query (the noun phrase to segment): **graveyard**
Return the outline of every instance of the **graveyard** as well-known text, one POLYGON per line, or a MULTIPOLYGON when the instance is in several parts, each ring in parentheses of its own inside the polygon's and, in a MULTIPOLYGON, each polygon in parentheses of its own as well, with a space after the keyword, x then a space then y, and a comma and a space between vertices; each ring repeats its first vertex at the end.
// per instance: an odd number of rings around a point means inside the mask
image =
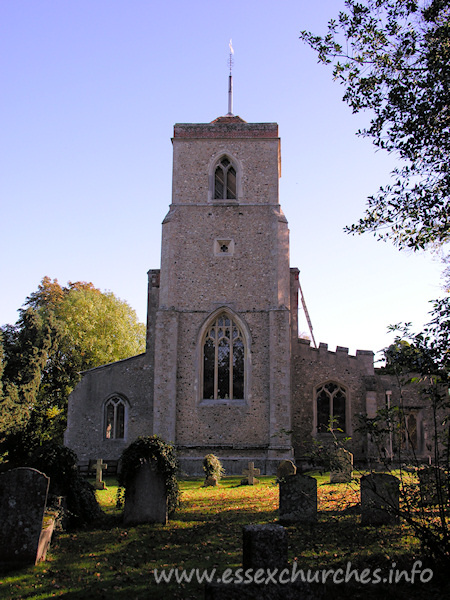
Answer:
MULTIPOLYGON (((188 575, 192 569, 215 571, 220 575, 227 569, 238 570, 243 564, 243 528, 252 525, 275 525, 280 529, 282 502, 286 505, 292 492, 291 488, 285 500, 280 497, 280 487, 297 479, 305 480, 309 490, 317 490, 316 507, 307 501, 300 511, 304 518, 298 520, 292 510, 284 523, 288 567, 296 563, 305 573, 346 567, 350 563, 352 568, 362 574, 364 569, 379 569, 391 582, 368 585, 352 580, 345 584, 312 585, 313 598, 447 598, 450 588, 436 571, 431 581, 410 583, 401 578, 395 583, 395 574, 404 571, 410 573, 414 562, 420 560, 422 570, 435 567, 421 548, 412 528, 402 520, 393 519, 384 524, 362 524, 360 478, 368 474, 353 471, 353 478, 348 482, 330 483, 330 473, 309 472, 307 477, 287 477, 279 483, 274 476, 259 476, 252 486, 247 479, 254 478, 253 469, 243 474, 248 478, 224 476, 216 486, 205 486, 203 478, 186 478, 179 481, 180 505, 166 523, 124 524, 122 510, 116 507, 117 478, 103 474, 104 485, 95 491, 104 516, 85 528, 55 532, 45 561, 0 575, 0 598, 23 599, 69 598, 186 599, 253 597, 228 595, 205 595, 205 584, 194 579, 177 583, 173 575, 170 582, 155 582, 154 572, 185 569, 188 575)), ((415 473, 408 475, 413 483, 417 483, 415 473)), ((291 597, 308 598, 299 592, 291 597)))

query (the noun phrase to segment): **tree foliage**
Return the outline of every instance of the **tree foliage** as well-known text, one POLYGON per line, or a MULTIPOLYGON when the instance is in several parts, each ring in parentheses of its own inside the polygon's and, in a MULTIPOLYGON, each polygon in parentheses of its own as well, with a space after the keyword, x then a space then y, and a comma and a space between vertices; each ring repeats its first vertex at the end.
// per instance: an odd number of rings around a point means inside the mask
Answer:
POLYGON ((2 327, 0 340, 3 354, 1 362, 3 390, 0 394, 1 407, 0 426, 0 445, 7 449, 20 448, 26 453, 47 440, 61 440, 66 421, 67 398, 81 377, 80 373, 84 370, 139 354, 145 350, 145 326, 138 322, 136 314, 127 303, 119 299, 112 292, 102 292, 91 283, 75 282, 63 287, 55 280, 45 277, 36 290, 25 301, 16 324, 2 327))
POLYGON ((369 127, 357 133, 371 139, 376 147, 395 154, 400 160, 401 166, 392 172, 393 181, 369 198, 365 215, 355 224, 347 228, 348 232, 359 233, 373 231, 382 239, 389 239, 400 248, 421 249, 432 243, 444 243, 450 239, 449 203, 450 181, 449 163, 450 153, 450 1, 444 0, 346 0, 347 12, 340 12, 337 20, 331 20, 328 25, 328 33, 322 37, 303 30, 300 37, 318 53, 319 62, 334 64, 333 76, 345 87, 344 101, 356 112, 370 109, 372 116, 369 127))

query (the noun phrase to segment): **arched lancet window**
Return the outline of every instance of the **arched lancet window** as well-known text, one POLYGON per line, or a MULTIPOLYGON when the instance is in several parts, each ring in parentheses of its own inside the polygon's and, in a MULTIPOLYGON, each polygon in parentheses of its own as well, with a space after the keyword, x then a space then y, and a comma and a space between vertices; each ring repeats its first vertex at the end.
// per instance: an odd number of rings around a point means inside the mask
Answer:
POLYGON ((226 313, 221 313, 208 327, 203 339, 203 399, 213 400, 230 399, 244 399, 245 355, 245 345, 243 333, 237 323, 226 313))
POLYGON ((105 417, 104 421, 105 425, 104 432, 104 437, 107 439, 124 439, 125 435, 125 429, 126 407, 124 400, 118 396, 113 396, 106 401, 105 406, 105 417))
POLYGON ((317 419, 317 433, 325 433, 329 431, 330 423, 334 430, 339 429, 346 432, 346 405, 347 395, 345 389, 341 386, 333 382, 329 382, 317 388, 316 395, 317 419))
POLYGON ((214 199, 219 200, 224 200, 229 199, 236 200, 237 196, 236 174, 236 170, 231 161, 227 157, 223 157, 217 165, 214 174, 214 199))

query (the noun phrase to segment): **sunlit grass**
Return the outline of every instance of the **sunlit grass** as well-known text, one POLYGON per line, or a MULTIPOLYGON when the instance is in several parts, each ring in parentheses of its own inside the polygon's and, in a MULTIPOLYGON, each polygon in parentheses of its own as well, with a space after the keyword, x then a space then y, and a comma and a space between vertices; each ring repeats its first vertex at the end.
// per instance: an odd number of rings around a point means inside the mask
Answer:
MULTIPOLYGON (((278 487, 274 477, 261 477, 257 486, 241 486, 239 477, 226 477, 215 487, 203 487, 202 479, 191 479, 180 482, 181 506, 167 526, 157 525, 123 526, 116 505, 117 482, 114 478, 106 477, 107 489, 96 493, 105 515, 105 521, 87 530, 59 534, 53 541, 48 561, 38 566, 13 573, 0 579, 0 598, 15 600, 28 598, 36 600, 66 596, 72 600, 81 598, 144 599, 203 599, 203 586, 194 582, 189 584, 155 584, 153 569, 216 569, 219 574, 227 568, 238 568, 242 563, 242 526, 246 524, 278 522, 278 487)), ((393 562, 409 568, 420 553, 419 543, 406 525, 378 528, 361 526, 358 510, 359 494, 359 479, 347 484, 329 484, 329 475, 315 473, 318 483, 318 502, 319 516, 317 525, 288 526, 290 564, 296 560, 302 569, 338 568, 350 561, 354 568, 389 568, 393 562)), ((420 588, 408 588, 408 595, 402 596, 399 586, 371 589, 366 586, 361 594, 353 589, 351 598, 407 598, 423 598, 420 588)), ((333 598, 349 596, 345 586, 335 586, 333 598)), ((431 598, 432 588, 427 587, 427 598, 431 598)))

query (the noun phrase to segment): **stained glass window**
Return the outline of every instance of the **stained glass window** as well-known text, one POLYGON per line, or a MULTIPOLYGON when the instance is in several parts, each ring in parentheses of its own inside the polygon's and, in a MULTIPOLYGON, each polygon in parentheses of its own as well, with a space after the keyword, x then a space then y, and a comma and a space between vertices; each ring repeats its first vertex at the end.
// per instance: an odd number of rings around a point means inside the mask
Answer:
POLYGON ((208 328, 203 345, 203 399, 244 399, 244 367, 245 349, 243 336, 239 326, 225 313, 218 316, 212 325, 208 328))

